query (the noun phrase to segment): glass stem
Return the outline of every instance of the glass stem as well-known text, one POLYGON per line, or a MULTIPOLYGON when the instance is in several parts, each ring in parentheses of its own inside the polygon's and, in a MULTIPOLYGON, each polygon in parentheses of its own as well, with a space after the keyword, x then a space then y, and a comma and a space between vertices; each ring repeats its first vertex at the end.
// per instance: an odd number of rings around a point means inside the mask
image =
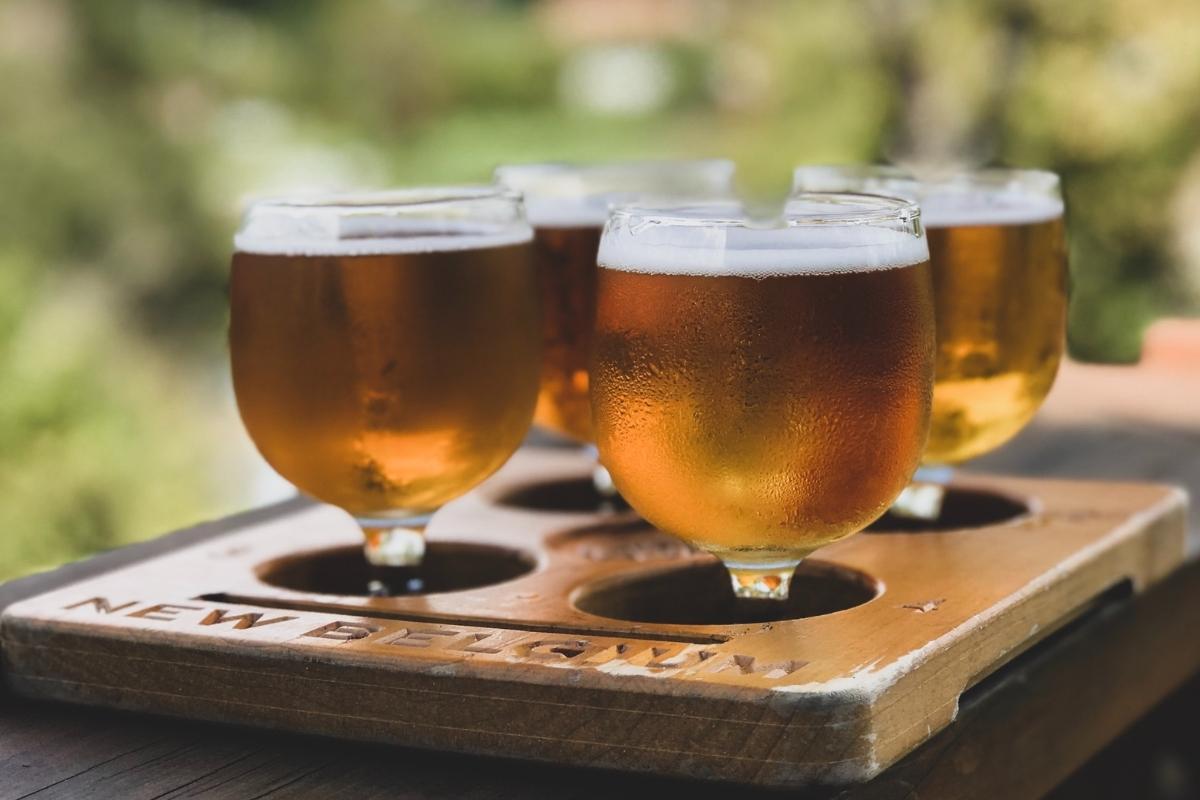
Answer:
POLYGON ((364 533, 364 553, 368 563, 378 567, 406 567, 419 565, 422 561, 425 551, 424 531, 433 515, 426 514, 402 519, 370 518, 356 518, 364 533))
POLYGON ((939 465, 922 465, 916 470, 910 483, 900 494, 893 503, 890 510, 893 516, 921 520, 936 520, 940 516, 948 485, 954 476, 954 467, 939 465))
POLYGON ((597 493, 603 498, 609 499, 617 497, 618 493, 608 470, 597 462, 593 469, 592 475, 593 485, 597 493))
POLYGON ((618 497, 618 492, 609 472, 598 460, 598 450, 594 444, 583 445, 584 452, 588 453, 594 461, 592 476, 593 487, 599 496, 604 499, 612 499, 618 497))
POLYGON ((913 482, 939 485, 944 486, 948 484, 953 478, 955 473, 955 467, 948 465, 926 465, 922 464, 916 471, 913 476, 913 482))
POLYGON ((789 591, 794 572, 800 561, 766 565, 742 565, 725 562, 729 572, 734 593, 737 597, 779 600, 788 600, 789 591))

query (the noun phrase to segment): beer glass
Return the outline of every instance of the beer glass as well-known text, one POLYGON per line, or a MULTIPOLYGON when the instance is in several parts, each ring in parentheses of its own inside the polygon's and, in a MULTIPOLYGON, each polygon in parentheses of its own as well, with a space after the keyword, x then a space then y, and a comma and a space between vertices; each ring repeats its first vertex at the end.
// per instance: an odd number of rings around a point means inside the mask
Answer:
POLYGON ((929 241, 937 322, 937 359, 930 435, 917 485, 903 496, 896 513, 919 517, 935 517, 952 467, 995 449, 1012 438, 1030 421, 1052 386, 1064 350, 1067 303, 1066 238, 1059 178, 1052 173, 1034 170, 992 169, 919 179, 893 167, 815 166, 797 168, 794 183, 797 190, 848 190, 900 196, 919 201, 929 241), (922 481, 938 488, 931 494, 921 492, 922 481))
POLYGON ((670 207, 623 207, 612 212, 599 249, 598 301, 591 392, 599 456, 622 494, 646 520, 723 560, 738 596, 783 599, 797 563, 820 547, 856 533, 882 514, 911 479, 927 437, 933 373, 934 320, 927 245, 914 202, 846 194, 805 194, 792 197, 776 224, 753 221, 737 204, 715 203, 670 207))
MULTIPOLYGON (((496 181, 524 194, 528 217, 534 229, 534 257, 539 267, 543 294, 543 356, 538 399, 534 420, 538 425, 590 447, 594 441, 588 395, 590 358, 595 312, 596 258, 601 232, 611 205, 645 196, 703 198, 728 195, 732 192, 733 163, 722 160, 614 162, 589 164, 547 163, 501 166, 495 172, 496 181)), ((596 468, 593 483, 602 497, 612 495, 611 481, 601 466, 596 468)))
POLYGON ((540 295, 530 244, 532 236, 519 196, 500 187, 441 187, 308 199, 268 200, 250 207, 235 238, 230 287, 230 346, 234 389, 243 423, 266 462, 304 493, 350 512, 364 530, 366 559, 378 567, 418 565, 424 552, 423 529, 437 508, 473 488, 503 464, 527 434, 536 398, 540 343, 540 295))

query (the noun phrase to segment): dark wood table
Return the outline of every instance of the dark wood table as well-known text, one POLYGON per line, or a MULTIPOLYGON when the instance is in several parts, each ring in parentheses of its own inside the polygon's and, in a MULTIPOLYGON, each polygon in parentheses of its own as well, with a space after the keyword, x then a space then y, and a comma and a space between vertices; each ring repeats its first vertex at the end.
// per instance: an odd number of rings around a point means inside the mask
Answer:
MULTIPOLYGON (((857 798, 1056 797, 1127 797, 1175 799, 1200 795, 1200 563, 1194 561, 1135 601, 1116 599, 1029 650, 964 696, 959 717, 951 726, 870 784, 846 789, 816 789, 803 796, 857 798)), ((557 800, 645 795, 727 798, 739 788, 400 749, 29 701, 0 694, 0 798, 273 798, 466 798, 551 797, 557 800)), ((1015 443, 977 465, 979 469, 1041 475, 1153 479, 1174 482, 1200 493, 1200 427, 1087 421, 1084 425, 1036 425, 1015 443)), ((0 607, 86 576, 220 534, 221 526, 206 525, 0 586, 0 607)))

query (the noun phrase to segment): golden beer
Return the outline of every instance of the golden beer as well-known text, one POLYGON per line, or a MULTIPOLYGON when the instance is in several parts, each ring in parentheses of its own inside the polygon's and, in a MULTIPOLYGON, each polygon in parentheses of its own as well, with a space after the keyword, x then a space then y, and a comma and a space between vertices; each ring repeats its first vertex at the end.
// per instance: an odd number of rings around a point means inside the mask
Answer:
POLYGON ((931 464, 956 464, 993 450, 1012 438, 1031 420, 1053 384, 1064 350, 1067 305, 1065 229, 1060 209, 1040 207, 1054 217, 1037 219, 1038 204, 1029 208, 1034 218, 1009 220, 999 224, 984 224, 978 218, 966 224, 939 224, 936 205, 926 216, 934 286, 938 343, 931 429, 924 462, 931 464))
MULTIPOLYGON (((497 469, 519 445, 530 424, 536 394, 540 344, 539 286, 530 251, 530 230, 523 222, 502 226, 416 219, 401 225, 381 211, 358 232, 353 208, 343 220, 333 213, 296 226, 298 231, 343 230, 347 238, 283 241, 263 239, 252 230, 239 235, 232 265, 230 343, 234 387, 243 423, 267 463, 306 494, 345 509, 371 529, 429 513, 473 487, 497 469)), ((268 215, 268 232, 280 225, 268 215)))
POLYGON ((913 231, 846 222, 828 237, 830 222, 807 221, 852 214, 916 213, 911 203, 862 199, 819 201, 796 229, 758 231, 679 221, 676 238, 654 239, 672 224, 635 209, 613 217, 601 248, 592 397, 599 452, 623 497, 651 523, 719 556, 730 568, 740 593, 759 594, 749 585, 767 573, 767 589, 776 590, 799 561, 818 548, 859 531, 884 512, 912 477, 927 437, 933 364, 933 309, 927 247, 916 222, 913 231))
POLYGON ((540 384, 534 421, 552 430, 582 442, 591 442, 593 438, 588 388, 589 375, 588 370, 595 313, 596 256, 602 224, 585 226, 539 227, 534 230, 534 255, 539 267, 543 296, 543 348, 540 384))
POLYGON ((543 357, 535 423, 585 444, 593 441, 589 395, 589 365, 595 313, 596 258, 601 232, 611 204, 645 195, 705 197, 729 193, 733 168, 731 162, 718 160, 658 161, 585 164, 530 164, 499 167, 496 180, 524 194, 534 232, 534 255, 541 276, 543 296, 543 357))
POLYGON ((824 189, 853 190, 918 199, 928 237, 933 275, 938 347, 930 436, 923 462, 930 465, 953 465, 994 450, 1012 438, 1031 420, 1052 386, 1064 350, 1067 305, 1065 224, 1057 177, 1050 173, 1027 170, 988 170, 923 182, 889 167, 804 167, 797 169, 795 185, 800 190, 824 189))

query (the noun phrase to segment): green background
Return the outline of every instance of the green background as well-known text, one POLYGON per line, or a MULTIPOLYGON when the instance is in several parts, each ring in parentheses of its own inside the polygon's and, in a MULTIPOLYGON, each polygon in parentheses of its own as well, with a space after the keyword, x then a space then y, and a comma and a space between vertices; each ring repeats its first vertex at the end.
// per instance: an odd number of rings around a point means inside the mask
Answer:
POLYGON ((251 192, 481 180, 501 161, 726 155, 736 159, 745 191, 781 195, 798 162, 885 161, 1043 166, 1065 175, 1074 280, 1069 343, 1076 359, 1135 361, 1143 327, 1157 315, 1195 312, 1200 283, 1200 3, 1190 0, 812 2, 624 0, 509 2, 90 0, 0 0, 0 579, 237 509, 277 493, 239 428, 229 392, 224 341, 227 259, 240 205, 251 192))

